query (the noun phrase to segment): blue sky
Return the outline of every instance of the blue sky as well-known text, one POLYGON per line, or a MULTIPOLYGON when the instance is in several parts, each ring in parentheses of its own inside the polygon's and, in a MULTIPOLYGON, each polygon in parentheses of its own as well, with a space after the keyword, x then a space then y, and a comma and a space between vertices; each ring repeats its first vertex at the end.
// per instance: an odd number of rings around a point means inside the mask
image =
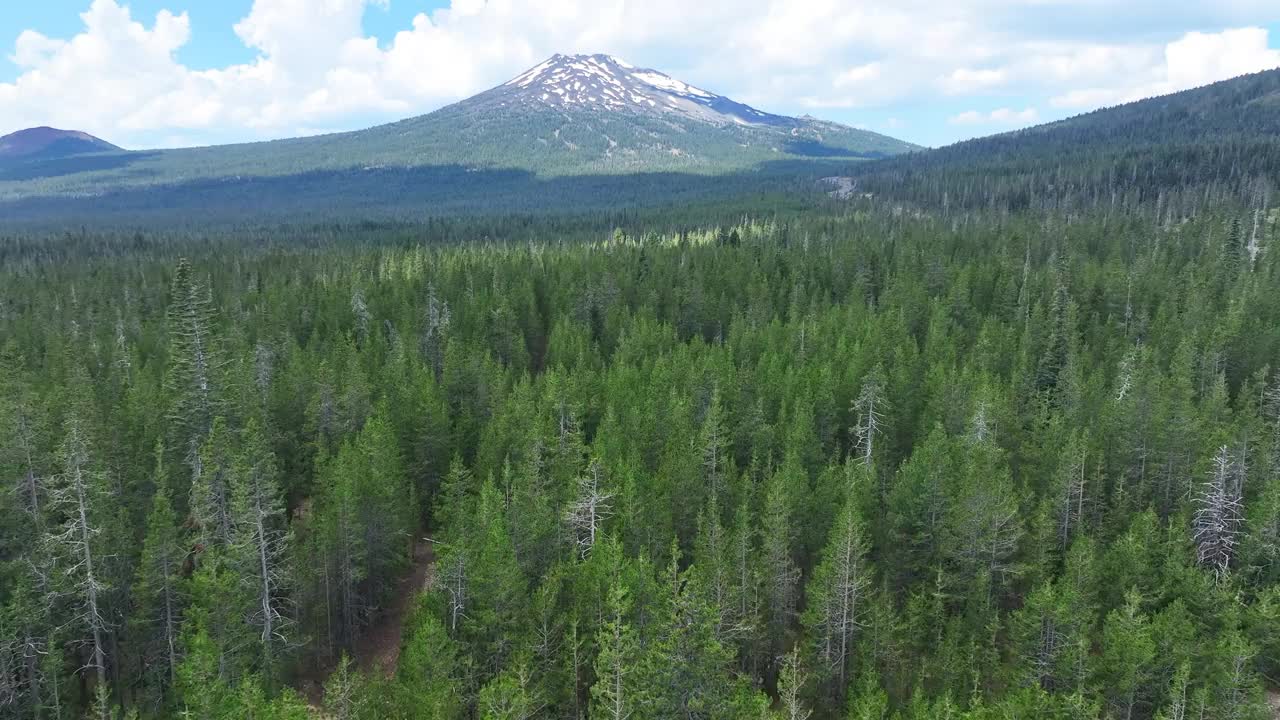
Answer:
POLYGON ((158 147, 265 139, 361 127, 426 112, 499 83, 555 52, 608 52, 772 112, 822 116, 931 146, 1056 119, 1108 105, 1280 65, 1280 3, 1273 0, 1160 1, 1058 0, 834 0, 438 0, 46 0, 0 3, 0 134, 38 123, 82 129, 129 147, 158 147))
MULTIPOLYGON (((189 13, 194 30, 190 41, 176 52, 178 60, 195 69, 208 69, 252 61, 257 54, 236 36, 232 26, 248 14, 253 0, 128 0, 123 3, 132 10, 133 17, 148 20, 164 9, 189 13)), ((8 45, 21 30, 32 29, 51 37, 70 37, 84 28, 79 15, 88 7, 88 0, 14 0, 0 4, 0 41, 8 45)), ((363 18, 363 27, 369 35, 390 38, 395 32, 409 27, 414 16, 419 12, 436 10, 448 6, 448 0, 401 0, 368 8, 363 18)), ((7 60, 0 63, 0 82, 12 82, 19 74, 18 65, 7 60)))

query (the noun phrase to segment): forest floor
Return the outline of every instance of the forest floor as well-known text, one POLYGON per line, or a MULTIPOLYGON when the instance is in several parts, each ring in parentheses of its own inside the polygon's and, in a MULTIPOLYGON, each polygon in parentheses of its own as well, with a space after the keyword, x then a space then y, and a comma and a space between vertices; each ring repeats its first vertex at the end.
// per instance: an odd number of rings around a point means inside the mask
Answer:
POLYGON ((1267 700, 1272 712, 1273 717, 1280 720, 1280 690, 1272 689, 1267 691, 1267 700))
MULTIPOLYGON (((411 566, 401 581, 390 604, 381 610, 352 651, 352 659, 357 667, 366 672, 379 671, 390 677, 396 671, 404 623, 420 593, 430 588, 433 579, 434 551, 431 538, 421 538, 416 542, 411 566)), ((329 667, 301 679, 297 686, 314 712, 323 707, 324 683, 333 668, 329 667)))

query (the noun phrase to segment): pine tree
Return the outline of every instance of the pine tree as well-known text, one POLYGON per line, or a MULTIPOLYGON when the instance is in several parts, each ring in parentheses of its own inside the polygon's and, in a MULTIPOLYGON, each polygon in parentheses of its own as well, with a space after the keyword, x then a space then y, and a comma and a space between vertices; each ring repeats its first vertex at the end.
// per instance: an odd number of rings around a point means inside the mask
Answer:
POLYGON ((803 698, 805 685, 807 680, 800 652, 797 647, 786 655, 781 667, 781 672, 779 680, 779 699, 781 706, 781 717, 785 720, 806 720, 814 713, 805 706, 803 698))
POLYGON ((884 720, 888 716, 889 706, 889 699, 887 694, 880 685, 874 671, 862 672, 855 688, 851 692, 847 716, 847 720, 884 720))
POLYGON ((679 572, 679 553, 673 548, 673 558, 663 574, 666 588, 657 619, 656 635, 646 648, 637 680, 638 693, 644 700, 639 716, 714 717, 717 709, 729 707, 735 690, 730 672, 733 651, 718 641, 715 634, 716 610, 702 600, 703 593, 689 585, 692 580, 688 574, 679 572))
POLYGON ((176 681, 177 668, 180 661, 180 635, 187 598, 183 567, 186 551, 179 536, 177 520, 170 496, 162 446, 157 442, 155 478, 156 489, 147 518, 146 533, 136 579, 132 589, 134 604, 132 619, 142 661, 150 670, 148 682, 156 694, 155 701, 161 702, 176 681))
POLYGON ((1066 366, 1072 348, 1074 330, 1071 323, 1074 308, 1061 269, 1057 278, 1049 313, 1049 333, 1036 370, 1036 387, 1040 390, 1053 390, 1058 383, 1061 373, 1066 366))
POLYGON ((768 634, 776 644, 780 642, 791 623, 795 613, 798 599, 798 587, 801 571, 794 560, 793 549, 795 534, 793 523, 791 500, 792 489, 788 485, 789 473, 780 471, 775 473, 768 486, 764 506, 761 531, 762 545, 761 551, 768 618, 768 634))
MULTIPOLYGON (((60 580, 55 587, 69 605, 65 626, 73 642, 87 646, 88 657, 82 668, 94 672, 97 685, 106 687, 108 675, 107 647, 110 615, 104 601, 107 587, 101 568, 107 551, 102 545, 104 504, 108 502, 109 493, 107 475, 97 467, 87 423, 87 408, 77 401, 68 409, 59 456, 61 472, 51 479, 50 498, 53 514, 62 520, 50 532, 47 540, 56 550, 60 580)), ((73 387, 84 388, 83 379, 73 387)))
POLYGON ((951 564, 960 575, 952 580, 971 589, 984 588, 988 602, 1004 582, 1017 573, 1018 569, 1014 561, 1023 532, 1019 519, 1016 495, 1004 455, 989 442, 969 447, 967 462, 950 501, 944 529, 944 547, 951 564))
POLYGON ((1232 630, 1219 637, 1213 656, 1214 667, 1210 685, 1209 711, 1201 716, 1236 720, 1243 720, 1263 717, 1266 711, 1253 663, 1256 656, 1256 648, 1237 632, 1232 630))
POLYGON ((539 698, 531 676, 527 668, 521 664, 513 668, 502 672, 482 688, 477 699, 478 716, 483 720, 530 720, 539 716, 543 709, 543 705, 539 698))
MULTIPOLYGON (((346 441, 322 469, 322 487, 327 488, 319 507, 318 529, 326 570, 324 578, 326 600, 334 609, 329 615, 336 623, 330 633, 340 647, 351 647, 372 610, 385 598, 408 561, 414 521, 417 515, 394 436, 386 419, 385 407, 377 410, 354 439, 346 441)), ((267 542, 263 547, 281 557, 289 541, 281 523, 274 520, 262 528, 267 542)), ((279 602, 280 575, 273 573, 268 583, 260 571, 254 576, 260 589, 256 595, 260 605, 267 597, 279 602), (261 589, 269 587, 272 591, 264 594, 261 589)), ((278 517, 279 505, 267 483, 259 494, 264 519, 278 517)), ((276 616, 272 632, 279 631, 281 615, 279 604, 269 608, 276 616)), ((259 613, 259 628, 265 631, 266 623, 259 613)), ((259 463, 270 457, 258 452, 259 463)))
POLYGON ((196 720, 215 720, 226 717, 226 710, 234 704, 220 669, 220 657, 217 649, 207 633, 202 629, 197 629, 189 635, 186 642, 187 652, 178 669, 177 684, 182 716, 196 720))
POLYGON ((1086 472, 1087 454, 1083 443, 1078 435, 1073 435, 1061 455, 1052 490, 1052 501, 1054 505, 1052 509, 1058 553, 1064 556, 1074 536, 1080 532, 1080 526, 1084 521, 1087 490, 1086 485, 1086 472))
POLYGON ((322 523, 318 529, 321 534, 327 570, 325 577, 327 602, 332 601, 333 610, 328 614, 337 620, 336 627, 331 629, 331 635, 342 648, 354 642, 368 609, 361 589, 368 572, 368 549, 361 517, 360 475, 363 471, 360 455, 353 445, 346 443, 324 469, 324 485, 327 489, 320 509, 322 523))
POLYGON ((733 463, 731 439, 727 430, 719 387, 713 390, 700 431, 699 444, 701 451, 704 484, 707 492, 712 495, 722 497, 729 497, 727 483, 735 474, 733 463))
POLYGON ((544 450, 541 440, 535 440, 530 446, 519 469, 507 466, 512 478, 510 494, 511 500, 507 509, 507 519, 517 557, 526 576, 532 579, 542 577, 550 567, 558 554, 556 538, 561 526, 546 479, 544 464, 544 450))
POLYGON ((437 383, 441 382, 444 369, 445 350, 449 341, 452 318, 448 302, 438 299, 434 286, 428 285, 422 334, 420 345, 422 354, 433 373, 437 383))
POLYGON ((1190 665, 1184 663, 1178 667, 1170 683, 1167 704, 1156 714, 1156 720, 1190 720, 1188 691, 1190 683, 1190 665))
POLYGON ((256 420, 251 419, 242 434, 241 452, 233 474, 232 511, 234 522, 233 557, 245 596, 252 599, 248 624, 256 630, 262 653, 262 671, 267 674, 273 672, 273 664, 287 640, 288 618, 282 610, 284 589, 289 585, 286 566, 290 540, 285 522, 283 502, 276 478, 275 458, 256 420))
MULTIPOLYGON (((191 646, 194 634, 202 634, 209 645, 203 649, 212 655, 218 677, 231 688, 252 672, 254 663, 259 656, 256 631, 245 622, 253 609, 252 602, 242 591, 241 578, 225 549, 215 548, 205 552, 188 583, 189 601, 184 621, 183 655, 187 660, 194 651, 191 646)), ((210 661, 206 658, 191 661, 197 666, 210 661)), ((181 681, 181 666, 178 674, 181 681)))
POLYGON ((30 378, 20 371, 16 346, 7 342, 0 350, 0 469, 15 480, 12 490, 17 507, 26 515, 38 535, 43 518, 45 494, 44 481, 37 465, 39 436, 42 432, 44 423, 42 409, 29 384, 30 378))
POLYGON ((466 581, 470 602, 466 610, 466 622, 461 624, 462 636, 466 639, 476 661, 476 667, 497 671, 515 648, 516 633, 524 611, 526 590, 505 522, 501 495, 492 481, 487 481, 482 487, 474 513, 474 525, 466 541, 466 581))
POLYGON ((352 667, 352 661, 346 653, 342 653, 337 665, 325 683, 325 706, 333 720, 361 720, 365 706, 364 687, 360 673, 352 667))
POLYGON ((862 616, 866 613, 867 595, 872 576, 866 557, 867 551, 864 524, 857 507, 855 498, 845 500, 822 557, 806 586, 807 604, 802 620, 820 665, 821 678, 828 681, 832 697, 841 698, 849 681, 849 667, 853 651, 855 635, 862 626, 862 616))
POLYGON ((1117 718, 1131 719, 1142 702, 1155 658, 1155 644, 1151 636, 1150 623, 1140 610, 1141 598, 1135 593, 1130 592, 1123 607, 1108 614, 1104 625, 1102 639, 1102 655, 1099 661, 1100 680, 1109 705, 1114 711, 1117 718))
POLYGON ((917 446, 910 457, 900 466, 887 498, 887 522, 890 539, 885 550, 889 559, 882 567, 892 576, 895 588, 930 579, 936 579, 945 549, 943 544, 950 500, 948 479, 958 474, 952 448, 953 441, 946 437, 941 427, 935 427, 917 446))
POLYGON ((717 624, 717 634, 721 641, 728 643, 744 639, 751 630, 753 622, 746 594, 752 592, 753 562, 754 550, 751 546, 748 515, 746 532, 727 532, 721 522, 717 497, 713 492, 699 517, 697 535, 695 539, 692 570, 699 578, 698 586, 707 592, 706 600, 719 611, 720 618, 717 624), (736 552, 742 552, 741 567, 735 568, 736 552))
POLYGON ((1046 692, 1066 694, 1080 690, 1087 679, 1087 662, 1089 651, 1089 632, 1091 621, 1074 589, 1063 583, 1050 582, 1034 588, 1026 600, 1026 604, 1014 614, 1011 624, 1011 633, 1015 649, 1015 672, 1017 681, 1024 686, 1037 688, 1046 692))
POLYGON ((401 698, 399 704, 405 716, 437 718, 443 720, 461 717, 462 688, 458 680, 462 669, 458 649, 450 638, 444 627, 432 613, 424 608, 419 608, 406 627, 404 645, 397 666, 397 684, 401 698))
POLYGON ((181 455, 187 465, 195 466, 199 460, 198 456, 215 419, 220 413, 220 398, 217 385, 222 364, 213 333, 214 313, 209 290, 196 281, 189 260, 180 257, 174 273, 167 312, 169 347, 165 386, 169 401, 166 416, 173 435, 166 446, 181 455))
POLYGON ((220 417, 215 419, 192 467, 192 481, 189 497, 191 520, 196 532, 199 551, 228 547, 234 540, 234 520, 232 504, 232 488, 235 454, 232 433, 224 419, 220 417))
POLYGON ((637 707, 643 702, 636 695, 635 683, 632 678, 637 671, 640 649, 626 618, 630 604, 625 587, 615 582, 610 590, 608 605, 608 618, 597 634, 596 643, 599 650, 594 665, 596 681, 591 690, 591 717, 613 720, 626 720, 637 714, 637 707))

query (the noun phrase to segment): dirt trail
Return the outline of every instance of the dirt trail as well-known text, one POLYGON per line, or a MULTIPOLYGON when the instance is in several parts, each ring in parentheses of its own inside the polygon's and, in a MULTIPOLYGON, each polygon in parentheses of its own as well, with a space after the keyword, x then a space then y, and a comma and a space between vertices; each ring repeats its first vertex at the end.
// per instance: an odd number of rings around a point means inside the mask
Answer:
MULTIPOLYGON (((380 611, 352 651, 352 659, 358 668, 367 672, 380 671, 390 677, 396 670, 404 622, 419 594, 430 587, 433 577, 434 553, 430 538, 422 538, 415 545, 413 558, 409 570, 401 580, 391 603, 380 611)), ((323 705, 323 683, 333 669, 331 665, 313 670, 299 679, 295 686, 307 700, 313 711, 319 713, 323 705)))
POLYGON ((433 576, 434 555, 432 542, 427 537, 416 542, 411 568, 402 580, 390 605, 383 609, 375 620, 366 630, 353 650, 353 659, 359 668, 367 672, 378 670, 390 676, 396 669, 405 619, 419 594, 430 587, 433 576))

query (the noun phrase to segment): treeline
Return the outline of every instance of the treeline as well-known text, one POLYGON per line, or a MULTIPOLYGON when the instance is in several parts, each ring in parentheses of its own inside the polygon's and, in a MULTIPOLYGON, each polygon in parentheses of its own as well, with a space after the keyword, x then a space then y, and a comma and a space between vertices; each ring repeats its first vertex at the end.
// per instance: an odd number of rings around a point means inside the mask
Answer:
MULTIPOLYGON (((710 172, 651 171, 608 174, 542 176, 520 169, 440 165, 405 167, 350 168, 225 179, 194 180, 107 192, 6 196, 0 186, 0 234, 24 237, 29 244, 51 234, 81 234, 86 227, 95 235, 127 231, 188 236, 237 234, 243 238, 268 238, 301 234, 299 228, 342 226, 359 232, 359 225, 506 225, 512 219, 556 224, 613 217, 607 227, 627 224, 638 215, 646 220, 635 232, 666 232, 678 227, 813 210, 827 199, 819 180, 841 165, 827 160, 769 161, 751 169, 710 172)), ((544 228, 537 233, 539 242, 551 237, 544 228)), ((484 239, 485 235, 475 232, 468 240, 484 239)))
POLYGON ((1267 718, 1264 689, 1280 678, 1280 303, 1273 224, 1223 212, 1168 226, 1134 217, 1016 218, 957 223, 881 215, 752 224, 675 236, 615 234, 607 243, 456 247, 193 248, 193 259, 29 261, 0 269, 0 658, 0 714, 18 717, 305 717, 309 709, 294 688, 325 675, 324 712, 335 718, 1267 718), (347 659, 394 593, 418 545, 436 553, 430 589, 416 599, 393 674, 362 673, 347 659))

